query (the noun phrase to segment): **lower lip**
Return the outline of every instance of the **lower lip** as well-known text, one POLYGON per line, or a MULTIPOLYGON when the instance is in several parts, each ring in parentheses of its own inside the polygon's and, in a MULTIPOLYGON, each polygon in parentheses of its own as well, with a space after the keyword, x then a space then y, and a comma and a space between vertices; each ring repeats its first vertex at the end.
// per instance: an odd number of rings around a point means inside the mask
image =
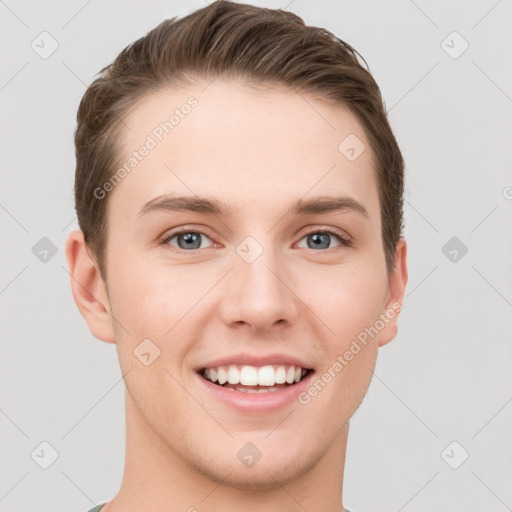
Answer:
POLYGON ((235 390, 215 384, 207 380, 200 375, 196 374, 200 382, 211 395, 216 399, 242 412, 252 412, 261 413, 277 411, 298 400, 298 396, 309 384, 314 372, 311 372, 299 382, 273 392, 255 393, 248 393, 235 390))

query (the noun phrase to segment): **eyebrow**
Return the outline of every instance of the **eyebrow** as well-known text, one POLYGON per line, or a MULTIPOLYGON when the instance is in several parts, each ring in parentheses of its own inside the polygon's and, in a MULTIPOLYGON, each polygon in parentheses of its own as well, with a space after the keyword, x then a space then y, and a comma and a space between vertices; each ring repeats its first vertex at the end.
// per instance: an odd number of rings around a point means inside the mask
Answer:
MULTIPOLYGON (((160 211, 181 212, 188 211, 221 217, 231 217, 239 210, 216 198, 212 198, 196 196, 183 196, 163 195, 154 198, 143 205, 138 214, 139 219, 151 212, 160 211)), ((367 209, 358 201, 348 196, 319 196, 306 199, 299 198, 293 201, 284 212, 284 215, 290 215, 301 216, 319 214, 340 211, 353 212, 363 216, 369 219, 369 215, 367 209)))

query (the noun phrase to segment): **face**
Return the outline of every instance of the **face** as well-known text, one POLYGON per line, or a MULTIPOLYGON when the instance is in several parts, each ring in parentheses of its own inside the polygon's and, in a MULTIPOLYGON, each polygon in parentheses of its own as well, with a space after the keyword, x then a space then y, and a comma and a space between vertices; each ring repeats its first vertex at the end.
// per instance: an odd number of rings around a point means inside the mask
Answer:
MULTIPOLYGON (((370 145, 359 122, 347 109, 288 89, 260 88, 218 80, 206 87, 161 91, 140 101, 125 122, 128 126, 121 137, 125 162, 138 150, 137 164, 108 193, 109 206, 107 255, 108 308, 112 334, 88 323, 95 334, 106 341, 115 340, 127 390, 127 410, 129 427, 169 458, 198 473, 241 488, 273 486, 301 477, 326 458, 346 435, 348 422, 367 391, 379 346, 393 339, 405 280, 404 262, 389 278, 386 272, 376 175, 370 145), (178 112, 168 133, 161 126, 177 108, 178 112)), ((399 255, 405 257, 405 242, 400 242, 399 255)))

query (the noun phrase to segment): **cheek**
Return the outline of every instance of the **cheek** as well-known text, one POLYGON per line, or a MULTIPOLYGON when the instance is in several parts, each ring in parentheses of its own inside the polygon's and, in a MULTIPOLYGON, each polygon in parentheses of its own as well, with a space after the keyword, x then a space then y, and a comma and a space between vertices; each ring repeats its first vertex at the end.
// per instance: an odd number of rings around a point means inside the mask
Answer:
POLYGON ((179 298, 183 290, 184 285, 177 276, 170 280, 170 269, 156 268, 141 257, 126 255, 121 264, 113 266, 111 273, 111 297, 113 313, 117 313, 120 321, 124 320, 130 326, 129 331, 135 331, 139 334, 148 331, 155 331, 156 324, 168 317, 170 324, 173 306, 179 305, 179 298))
POLYGON ((303 284, 304 302, 316 315, 326 327, 326 339, 332 339, 330 350, 336 352, 341 350, 369 326, 373 325, 382 310, 382 299, 385 289, 385 282, 380 274, 371 269, 361 269, 357 271, 335 271, 331 270, 330 275, 320 278, 311 272, 311 278, 303 284))
POLYGON ((378 333, 374 327, 382 310, 383 304, 381 298, 384 294, 386 282, 381 273, 375 271, 375 268, 369 267, 360 270, 359 272, 344 276, 343 281, 339 281, 333 296, 332 304, 338 305, 328 310, 332 330, 336 333, 327 347, 329 355, 327 365, 323 370, 329 373, 326 378, 332 383, 331 392, 340 397, 345 397, 340 402, 333 397, 324 396, 325 401, 333 400, 335 409, 343 415, 349 411, 353 412, 360 404, 368 388, 377 357, 378 342, 378 333))
POLYGON ((192 344, 205 319, 201 317, 201 308, 198 302, 210 286, 208 279, 200 279, 181 267, 174 268, 158 266, 140 260, 136 265, 125 264, 124 269, 118 269, 113 280, 115 284, 111 297, 114 326, 118 342, 118 350, 124 354, 123 360, 129 362, 134 350, 147 338, 154 343, 160 352, 161 360, 176 359, 180 351, 185 351, 192 344))

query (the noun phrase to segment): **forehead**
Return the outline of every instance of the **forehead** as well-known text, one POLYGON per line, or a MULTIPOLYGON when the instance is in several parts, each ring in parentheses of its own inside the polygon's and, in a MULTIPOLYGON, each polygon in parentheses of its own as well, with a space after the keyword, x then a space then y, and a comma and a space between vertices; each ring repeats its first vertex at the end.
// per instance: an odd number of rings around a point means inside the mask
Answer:
POLYGON ((134 219, 144 204, 156 197, 166 193, 184 195, 215 196, 227 204, 233 204, 239 212, 241 205, 264 208, 281 197, 287 206, 293 200, 309 195, 348 195, 356 198, 371 211, 378 199, 372 151, 361 124, 346 106, 333 104, 314 96, 283 87, 272 87, 217 79, 208 84, 161 90, 141 99, 124 120, 126 127, 120 132, 121 162, 127 172, 111 193, 112 209, 122 209, 124 215, 134 219))

